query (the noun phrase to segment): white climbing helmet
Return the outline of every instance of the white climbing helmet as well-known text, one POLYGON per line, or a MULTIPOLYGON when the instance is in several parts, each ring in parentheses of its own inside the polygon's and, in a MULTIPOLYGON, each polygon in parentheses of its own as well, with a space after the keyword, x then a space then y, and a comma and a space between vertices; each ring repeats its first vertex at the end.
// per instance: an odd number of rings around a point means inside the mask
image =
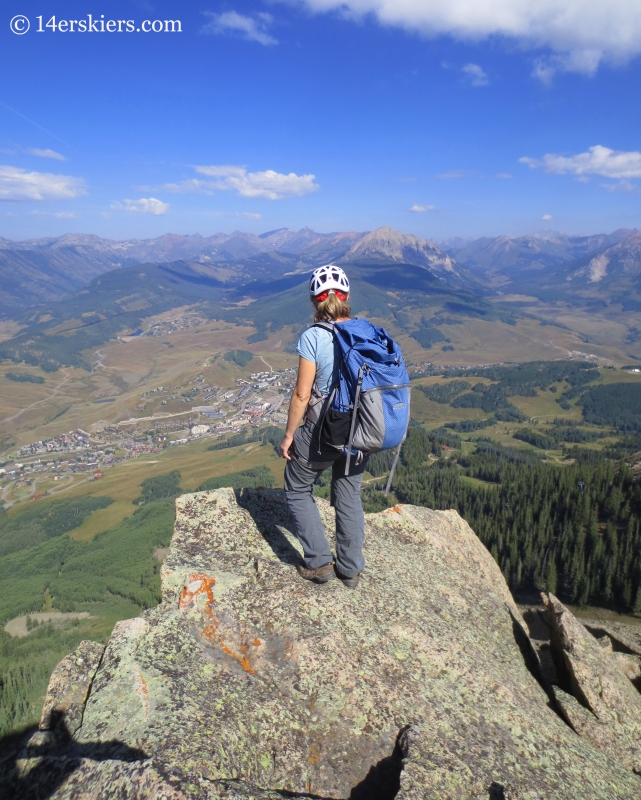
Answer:
POLYGON ((311 275, 309 286, 310 295, 314 297, 325 291, 332 290, 338 290, 347 294, 350 290, 349 281, 346 274, 340 267, 330 264, 317 268, 311 275))

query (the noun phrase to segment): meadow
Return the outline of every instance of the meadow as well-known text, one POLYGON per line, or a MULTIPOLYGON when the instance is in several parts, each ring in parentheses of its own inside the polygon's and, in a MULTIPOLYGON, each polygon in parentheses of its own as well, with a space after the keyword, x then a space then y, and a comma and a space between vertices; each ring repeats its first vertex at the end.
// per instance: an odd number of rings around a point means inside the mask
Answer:
MULTIPOLYGON (((160 399, 148 399, 143 410, 139 409, 143 394, 161 385, 183 390, 198 373, 207 383, 220 387, 234 387, 235 381, 261 369, 293 367, 298 363, 292 345, 301 326, 287 325, 276 330, 264 329, 264 340, 249 342, 256 328, 203 318, 196 325, 172 330, 173 321, 194 313, 194 307, 181 307, 144 319, 144 331, 156 326, 167 333, 159 336, 122 337, 105 343, 96 350, 82 353, 84 361, 92 366, 90 371, 75 367, 61 367, 57 372, 46 372, 36 366, 0 361, 0 386, 3 394, 0 415, 0 459, 24 444, 81 427, 89 431, 124 420, 134 420, 153 416, 185 413, 186 407, 177 399, 162 407, 160 399), (224 353, 238 348, 254 353, 254 358, 243 367, 224 358, 224 353), (35 376, 44 383, 19 383, 6 378, 7 373, 35 376)), ((513 325, 497 319, 488 320, 463 314, 456 317, 457 323, 439 326, 450 342, 439 342, 426 349, 410 334, 420 318, 421 308, 400 322, 395 317, 373 316, 373 321, 388 328, 401 344, 407 363, 421 364, 429 361, 439 366, 468 367, 473 365, 576 357, 579 353, 595 355, 598 364, 629 364, 639 344, 626 344, 627 323, 618 323, 578 309, 562 309, 533 302, 524 309, 528 316, 515 316, 513 325), (598 330, 599 341, 589 341, 588 330, 598 330)), ((437 303, 421 312, 427 316, 449 313, 437 303)))

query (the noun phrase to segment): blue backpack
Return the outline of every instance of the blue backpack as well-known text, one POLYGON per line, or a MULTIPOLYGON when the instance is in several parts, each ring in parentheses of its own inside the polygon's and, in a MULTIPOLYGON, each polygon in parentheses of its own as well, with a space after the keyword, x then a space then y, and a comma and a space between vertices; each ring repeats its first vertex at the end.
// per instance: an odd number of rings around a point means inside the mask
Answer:
POLYGON ((349 473, 350 459, 360 453, 372 453, 391 448, 398 448, 388 482, 387 493, 400 451, 400 447, 406 436, 410 417, 410 381, 400 348, 383 328, 376 327, 364 319, 354 319, 339 323, 321 322, 315 324, 332 332, 339 351, 338 379, 327 399, 319 427, 319 448, 346 454, 345 475, 349 473))

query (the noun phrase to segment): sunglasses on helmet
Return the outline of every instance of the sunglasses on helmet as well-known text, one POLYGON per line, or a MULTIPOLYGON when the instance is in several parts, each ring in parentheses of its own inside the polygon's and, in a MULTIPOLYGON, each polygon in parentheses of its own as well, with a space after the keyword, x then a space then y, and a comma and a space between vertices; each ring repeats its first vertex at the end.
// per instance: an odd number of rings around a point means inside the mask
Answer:
POLYGON ((340 301, 345 302, 347 299, 347 293, 339 290, 332 289, 330 290, 326 290, 322 292, 314 297, 314 302, 323 302, 328 299, 329 294, 334 294, 340 301))

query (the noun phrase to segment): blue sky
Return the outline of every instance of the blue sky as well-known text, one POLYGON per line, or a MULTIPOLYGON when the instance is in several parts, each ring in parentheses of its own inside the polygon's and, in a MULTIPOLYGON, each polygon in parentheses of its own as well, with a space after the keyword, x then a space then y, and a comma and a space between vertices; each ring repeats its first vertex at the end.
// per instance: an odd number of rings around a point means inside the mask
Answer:
POLYGON ((111 2, 103 4, 25 0, 5 3, 0 21, 2 87, 0 91, 0 236, 14 239, 82 232, 115 238, 143 238, 164 234, 311 227, 319 231, 366 230, 385 225, 430 238, 528 233, 545 227, 583 234, 641 225, 641 135, 639 93, 641 78, 641 14, 623 0, 577 0, 572 4, 558 0, 450 0, 446 8, 435 0, 370 0, 278 2, 111 2), (137 28, 146 20, 180 20, 182 32, 55 32, 45 27, 48 20, 86 20, 90 12, 94 20, 131 20, 137 28), (19 14, 30 20, 30 30, 17 36, 9 24, 19 14))

